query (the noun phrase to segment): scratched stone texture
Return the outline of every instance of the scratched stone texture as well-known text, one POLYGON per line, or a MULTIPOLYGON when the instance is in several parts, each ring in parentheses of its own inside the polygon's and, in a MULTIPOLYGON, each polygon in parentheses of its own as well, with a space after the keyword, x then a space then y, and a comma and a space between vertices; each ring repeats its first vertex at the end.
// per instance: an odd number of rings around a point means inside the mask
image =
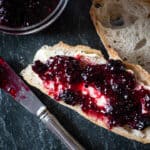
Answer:
MULTIPOLYGON (((60 41, 63 41, 73 45, 80 44, 88 45, 94 48, 102 49, 105 54, 104 49, 99 39, 91 22, 89 15, 89 9, 91 4, 90 0, 70 0, 68 5, 65 11, 61 16, 54 24, 43 31, 32 35, 24 36, 13 36, 7 35, 0 33, 0 55, 5 58, 12 67, 18 74, 26 65, 32 61, 34 55, 38 48, 45 44, 52 45, 60 41)), ((6 94, 2 91, 0 91, 0 150, 66 150, 65 146, 49 131, 46 128, 39 120, 39 119, 32 115, 23 108, 13 100, 10 96, 6 94)), ((57 104, 51 100, 46 96, 39 91, 31 87, 31 88, 40 99, 47 105, 49 109, 58 119, 63 126, 88 150, 150 150, 150 145, 144 145, 124 138, 109 132, 104 129, 100 128, 86 120, 76 113, 64 107, 57 104)))

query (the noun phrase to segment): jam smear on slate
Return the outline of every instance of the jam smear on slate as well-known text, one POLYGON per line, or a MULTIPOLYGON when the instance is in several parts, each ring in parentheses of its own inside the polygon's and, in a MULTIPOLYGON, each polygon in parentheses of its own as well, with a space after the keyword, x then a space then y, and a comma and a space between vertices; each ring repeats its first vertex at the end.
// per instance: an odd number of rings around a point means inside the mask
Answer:
POLYGON ((29 91, 29 89, 26 85, 22 84, 20 79, 11 68, 4 59, 0 57, 0 88, 4 90, 5 92, 9 93, 12 97, 16 98, 18 97, 19 99, 17 100, 25 99, 26 97, 20 93, 24 92, 23 91, 23 90, 25 91, 29 91), (20 85, 21 83, 21 87, 20 85))
POLYGON ((145 88, 137 82, 135 76, 131 71, 127 71, 125 65, 119 60, 110 60, 105 64, 96 64, 96 65, 88 63, 88 64, 77 58, 64 56, 56 56, 54 57, 50 57, 48 61, 45 64, 38 60, 33 64, 32 68, 35 73, 42 79, 44 85, 47 90, 49 95, 53 96, 54 99, 58 101, 62 100, 66 103, 70 105, 79 105, 84 113, 98 119, 104 120, 109 128, 117 126, 122 126, 126 125, 131 128, 135 129, 142 130, 148 126, 150 126, 150 90, 145 88))
POLYGON ((51 14, 56 7, 59 2, 59 0, 0 0, 0 25, 6 26, 9 27, 17 28, 30 26, 35 24, 38 23, 44 19, 50 14, 51 14))

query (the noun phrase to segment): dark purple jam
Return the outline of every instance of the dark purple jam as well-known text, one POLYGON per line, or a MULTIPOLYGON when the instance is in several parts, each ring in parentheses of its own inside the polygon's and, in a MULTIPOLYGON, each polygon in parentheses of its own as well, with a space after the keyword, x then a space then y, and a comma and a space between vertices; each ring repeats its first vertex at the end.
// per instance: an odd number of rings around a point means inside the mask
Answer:
POLYGON ((37 23, 38 23, 44 19, 50 14, 52 13, 52 12, 56 7, 59 1, 60 0, 0 0, 0 25, 17 28, 21 27, 25 27, 33 25, 37 23))
POLYGON ((50 58, 47 63, 47 65, 43 64, 39 61, 36 61, 35 63, 37 67, 35 69, 34 65, 33 68, 40 76, 43 80, 54 80, 57 75, 58 80, 65 83, 66 82, 72 83, 75 82, 80 82, 81 78, 80 76, 81 72, 81 69, 80 64, 78 60, 74 59, 71 57, 63 57, 57 56, 54 58, 50 58), (44 72, 45 74, 43 77, 44 72), (47 71, 48 69, 48 73, 47 71))
POLYGON ((142 130, 148 126, 150 126, 150 90, 146 89, 137 82, 134 74, 126 70, 126 66, 119 60, 109 60, 107 64, 95 65, 89 63, 85 63, 79 59, 71 57, 61 56, 57 56, 55 57, 50 57, 46 64, 44 64, 40 61, 36 61, 32 67, 33 71, 36 72, 43 81, 43 83, 48 90, 50 90, 49 95, 53 94, 54 99, 58 100, 58 101, 62 99, 64 102, 70 105, 79 105, 84 112, 88 115, 90 115, 98 119, 102 119, 107 118, 107 124, 109 128, 116 126, 122 126, 126 125, 131 128, 135 129, 142 130), (102 97, 104 97, 107 105, 98 104, 98 101, 102 101, 102 97), (51 91, 49 84, 53 83, 54 87, 51 91))

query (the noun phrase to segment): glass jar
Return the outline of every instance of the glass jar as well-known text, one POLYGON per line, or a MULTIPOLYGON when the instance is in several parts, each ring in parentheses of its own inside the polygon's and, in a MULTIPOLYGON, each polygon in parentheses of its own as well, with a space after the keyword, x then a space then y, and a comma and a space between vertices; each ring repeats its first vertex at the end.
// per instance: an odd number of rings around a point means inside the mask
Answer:
POLYGON ((10 0, 10 2, 7 0, 6 5, 5 2, 4 4, 5 0, 0 0, 0 31, 1 31, 8 34, 19 35, 24 35, 34 33, 39 31, 47 27, 53 23, 62 13, 66 6, 68 2, 68 0, 47 0, 47 4, 46 5, 46 0, 42 1, 44 0, 18 0, 19 2, 19 6, 13 5, 11 7, 11 5, 15 0, 10 0), (11 12, 15 10, 13 9, 17 9, 18 13, 22 13, 20 16, 20 14, 15 18, 16 17, 11 14, 18 14, 15 12, 11 12), (43 11, 45 11, 43 16, 46 15, 43 19, 41 14, 39 13, 43 11), (22 4, 24 9, 22 10, 20 6, 22 6, 22 4), (22 15, 24 19, 20 20, 22 15), (45 5, 46 6, 41 5, 43 2, 45 5), (7 10, 8 11, 11 13, 8 12, 8 16, 7 14, 7 10), (8 17, 4 18, 6 15, 8 17), (54 1, 54 3, 51 2, 54 1), (26 7, 24 6, 25 4, 26 6, 26 7), (4 6, 2 5, 5 4, 4 6), (24 10, 25 8, 25 12, 24 10), (47 16, 46 14, 47 12, 47 16), (10 22, 9 20, 10 18, 10 22), (35 23, 34 21, 35 19, 35 23))

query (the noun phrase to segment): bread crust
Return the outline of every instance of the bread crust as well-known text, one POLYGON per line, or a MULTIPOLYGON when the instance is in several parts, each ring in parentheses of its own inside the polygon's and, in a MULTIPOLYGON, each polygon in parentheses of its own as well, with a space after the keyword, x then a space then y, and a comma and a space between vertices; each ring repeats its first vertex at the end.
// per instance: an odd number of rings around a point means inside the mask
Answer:
MULTIPOLYGON (((104 63, 106 63, 106 61, 100 51, 96 50, 86 46, 70 46, 61 42, 51 47, 45 46, 37 52, 34 58, 34 61, 38 59, 42 60, 40 61, 45 61, 51 56, 58 55, 58 54, 62 55, 73 56, 77 55, 79 53, 84 56, 87 57, 89 57, 92 62, 93 60, 94 64, 96 60, 99 64, 104 63), (41 53, 45 53, 46 55, 44 59, 44 54, 41 53)), ((110 131, 123 136, 127 138, 131 139, 144 143, 150 143, 150 127, 147 128, 141 131, 135 129, 131 129, 127 127, 113 127, 110 131)), ((32 69, 31 65, 28 65, 28 67, 24 69, 21 73, 21 74, 26 81, 31 85, 37 88, 41 91, 47 95, 47 91, 46 90, 43 86, 42 81, 38 76, 37 74, 32 71, 32 69)), ((93 117, 87 115, 83 112, 79 106, 71 106, 67 104, 62 101, 59 101, 60 104, 73 110, 77 112, 82 116, 93 123, 106 129, 109 130, 107 126, 99 119, 99 120, 93 117)), ((150 84, 150 80, 148 81, 146 80, 150 79, 150 75, 144 70, 139 66, 136 66, 132 64, 126 64, 128 69, 132 69, 136 74, 140 74, 138 75, 138 79, 142 82, 144 77, 141 77, 143 73, 146 79, 145 84, 149 86, 150 84)), ((121 59, 118 55, 114 50, 109 50, 109 52, 110 58, 115 59, 121 59)))

